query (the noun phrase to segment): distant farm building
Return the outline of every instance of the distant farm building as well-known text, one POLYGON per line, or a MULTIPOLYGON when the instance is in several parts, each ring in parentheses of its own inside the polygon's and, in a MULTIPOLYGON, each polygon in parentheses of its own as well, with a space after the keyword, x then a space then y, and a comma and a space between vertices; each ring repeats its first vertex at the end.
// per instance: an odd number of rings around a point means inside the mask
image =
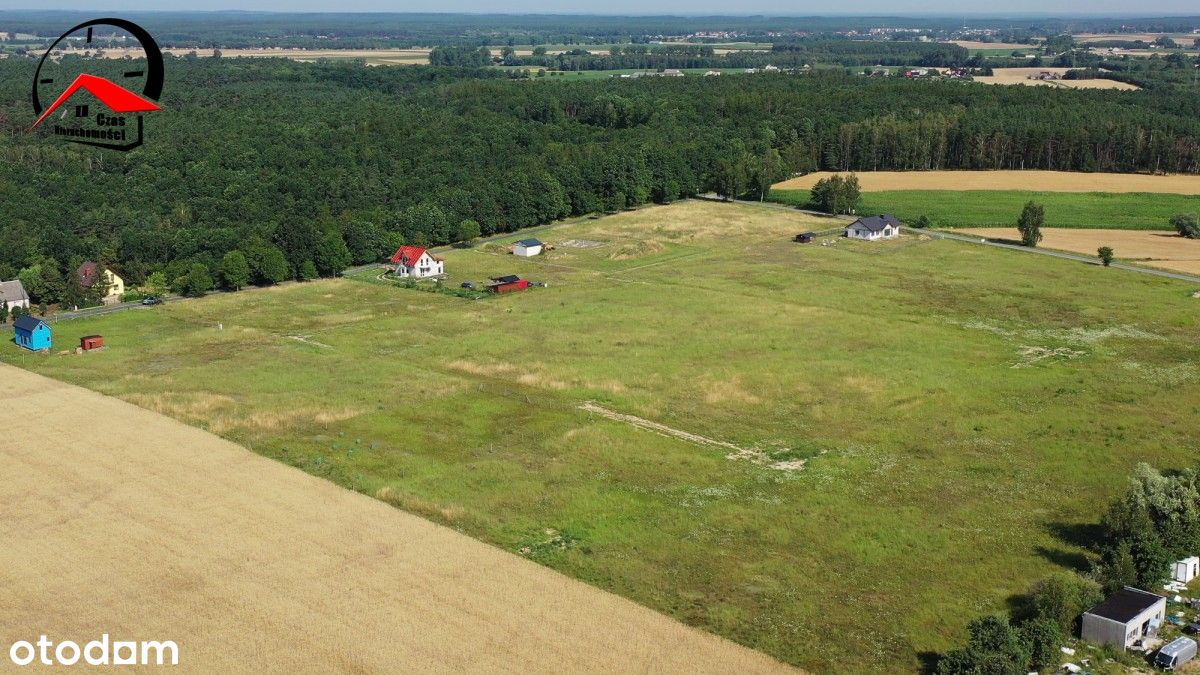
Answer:
POLYGON ((85 289, 91 289, 101 282, 105 285, 101 299, 104 304, 115 304, 119 302, 121 297, 125 292, 125 284, 122 278, 109 269, 99 267, 97 263, 88 261, 84 263, 78 268, 77 273, 81 286, 85 289))
POLYGON ((1200 557, 1193 556, 1175 562, 1173 568, 1173 579, 1178 582, 1183 583, 1189 583, 1200 575, 1200 557))
POLYGON ((518 241, 513 245, 513 254, 522 257, 532 257, 542 253, 544 245, 540 240, 531 238, 518 241))
POLYGON ((394 272, 395 276, 402 278, 423 278, 439 276, 444 274, 444 259, 432 256, 425 248, 413 246, 401 246, 389 260, 396 266, 394 272))
POLYGON ((89 336, 85 336, 80 339, 80 349, 84 351, 91 351, 103 348, 104 346, 104 340, 102 336, 98 335, 91 335, 89 336))
POLYGON ((17 307, 28 309, 30 305, 30 298, 21 281, 16 280, 0 282, 0 302, 5 303, 10 310, 17 307))
POLYGON ((529 282, 515 275, 509 275, 500 277, 493 277, 488 285, 488 291, 495 293, 505 293, 526 290, 529 286, 529 282))
POLYGON ((41 320, 28 315, 23 315, 14 322, 15 343, 19 346, 32 351, 48 350, 52 348, 52 332, 48 324, 41 320))
POLYGON ((900 232, 901 222, 893 216, 885 214, 860 219, 850 224, 846 229, 846 237, 863 240, 875 240, 896 237, 900 232))
POLYGON ((1144 638, 1155 635, 1165 618, 1166 598, 1149 592, 1130 587, 1125 587, 1083 614, 1081 636, 1084 640, 1103 645, 1112 645, 1126 650, 1144 638))

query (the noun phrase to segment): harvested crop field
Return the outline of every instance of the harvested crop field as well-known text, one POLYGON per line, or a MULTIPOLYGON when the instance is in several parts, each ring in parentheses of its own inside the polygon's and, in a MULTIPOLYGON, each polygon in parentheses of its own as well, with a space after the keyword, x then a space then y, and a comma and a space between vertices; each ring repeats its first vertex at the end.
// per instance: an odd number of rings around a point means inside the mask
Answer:
MULTIPOLYGON (((1163 175, 1070 172, 1027 170, 996 170, 992 171, 896 171, 860 172, 856 174, 864 192, 902 191, 906 190, 1015 191, 1086 193, 1096 192, 1115 193, 1154 193, 1192 195, 1200 195, 1200 175, 1163 175)), ((774 189, 785 190, 809 190, 817 181, 835 174, 828 172, 817 172, 775 184, 774 189)))
POLYGON ((1049 86, 1064 88, 1088 89, 1140 90, 1138 86, 1128 83, 1105 79, 1063 80, 1042 80, 1030 79, 1030 76, 1042 72, 1049 72, 1061 75, 1067 72, 1069 68, 998 68, 993 70, 993 76, 974 76, 973 81, 986 84, 1007 85, 1026 85, 1049 86))
POLYGON ((5 387, 1 397, 10 416, 0 443, 2 524, 0 644, 47 637, 82 644, 107 632, 115 640, 174 640, 179 646, 179 665, 185 672, 395 672, 398 666, 426 672, 474 671, 583 672, 607 671, 781 672, 789 669, 764 656, 385 504, 263 457, 213 435, 127 403, 2 364, 5 387))
POLYGON ((1149 43, 1161 37, 1168 37, 1181 44, 1190 45, 1194 39, 1200 38, 1200 34, 1182 33, 1106 33, 1102 34, 1078 34, 1073 36, 1077 43, 1086 43, 1108 41, 1143 41, 1149 43))
MULTIPOLYGON (((1141 263, 1158 268, 1187 273, 1200 274, 1200 240, 1189 239, 1167 232, 1095 229, 1064 229, 1044 228, 1041 247, 1091 255, 1095 255, 1100 246, 1112 247, 1118 259, 1141 263)), ((1012 240, 1019 238, 1014 228, 966 228, 954 230, 959 233, 977 235, 983 238, 1012 240)))
POLYGON ((1020 51, 1029 51, 1038 49, 1039 45, 1035 44, 1008 43, 1000 42, 989 42, 962 40, 955 40, 950 43, 971 50, 999 50, 997 49, 1020 51))

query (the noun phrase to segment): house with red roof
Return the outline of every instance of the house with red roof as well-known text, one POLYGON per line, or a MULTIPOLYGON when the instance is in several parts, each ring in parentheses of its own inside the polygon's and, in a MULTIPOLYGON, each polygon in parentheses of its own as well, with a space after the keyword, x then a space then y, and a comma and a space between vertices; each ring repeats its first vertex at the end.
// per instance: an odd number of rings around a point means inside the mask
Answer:
POLYGON ((390 260, 395 266, 394 276, 401 278, 413 278, 418 279, 444 275, 444 260, 429 253, 426 248, 414 246, 401 246, 391 258, 390 260))

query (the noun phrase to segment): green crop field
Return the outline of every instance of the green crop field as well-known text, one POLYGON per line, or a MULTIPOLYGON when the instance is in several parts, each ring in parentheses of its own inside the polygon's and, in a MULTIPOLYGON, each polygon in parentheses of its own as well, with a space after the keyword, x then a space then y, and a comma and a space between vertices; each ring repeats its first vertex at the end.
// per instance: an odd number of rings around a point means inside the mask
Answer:
MULTIPOLYGON (((1014 226, 1025 203, 1031 200, 1046 206, 1046 227, 1170 230, 1169 219, 1174 215, 1184 213, 1200 214, 1200 196, 1138 193, 1088 193, 993 191, 914 190, 906 191, 864 192, 858 210, 862 214, 891 213, 909 224, 925 214, 937 228, 1014 226)), ((807 190, 773 190, 768 198, 772 201, 799 206, 808 205, 810 195, 807 190)))
POLYGON ((1087 553, 1073 533, 1093 522, 1139 460, 1170 468, 1193 463, 1200 434, 1200 303, 1187 283, 917 235, 886 242, 790 243, 793 233, 822 227, 822 221, 782 209, 691 201, 562 225, 537 234, 556 248, 537 260, 515 259, 495 244, 445 252, 450 285, 510 273, 549 284, 523 293, 471 300, 351 278, 255 290, 54 324, 58 349, 67 350, 84 334, 101 333, 110 346, 100 353, 35 355, 0 345, 2 360, 136 403, 220 434, 267 456, 371 495, 795 664, 820 672, 916 671, 924 654, 962 641, 967 622, 984 611, 1004 609, 1010 598, 1058 567, 1087 565, 1087 553))

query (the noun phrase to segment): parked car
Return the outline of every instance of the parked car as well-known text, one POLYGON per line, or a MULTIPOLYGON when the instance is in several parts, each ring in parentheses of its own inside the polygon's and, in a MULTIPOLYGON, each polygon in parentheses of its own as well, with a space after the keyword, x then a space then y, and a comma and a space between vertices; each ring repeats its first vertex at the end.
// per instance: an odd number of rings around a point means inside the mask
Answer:
POLYGON ((1193 622, 1183 627, 1183 632, 1190 634, 1195 634, 1200 633, 1200 622, 1193 622))
POLYGON ((474 283, 469 281, 460 283, 460 287, 463 289, 471 289, 471 290, 475 289, 474 283))
POLYGON ((163 303, 163 299, 156 297, 147 297, 142 299, 141 304, 144 306, 151 306, 158 305, 163 303))

